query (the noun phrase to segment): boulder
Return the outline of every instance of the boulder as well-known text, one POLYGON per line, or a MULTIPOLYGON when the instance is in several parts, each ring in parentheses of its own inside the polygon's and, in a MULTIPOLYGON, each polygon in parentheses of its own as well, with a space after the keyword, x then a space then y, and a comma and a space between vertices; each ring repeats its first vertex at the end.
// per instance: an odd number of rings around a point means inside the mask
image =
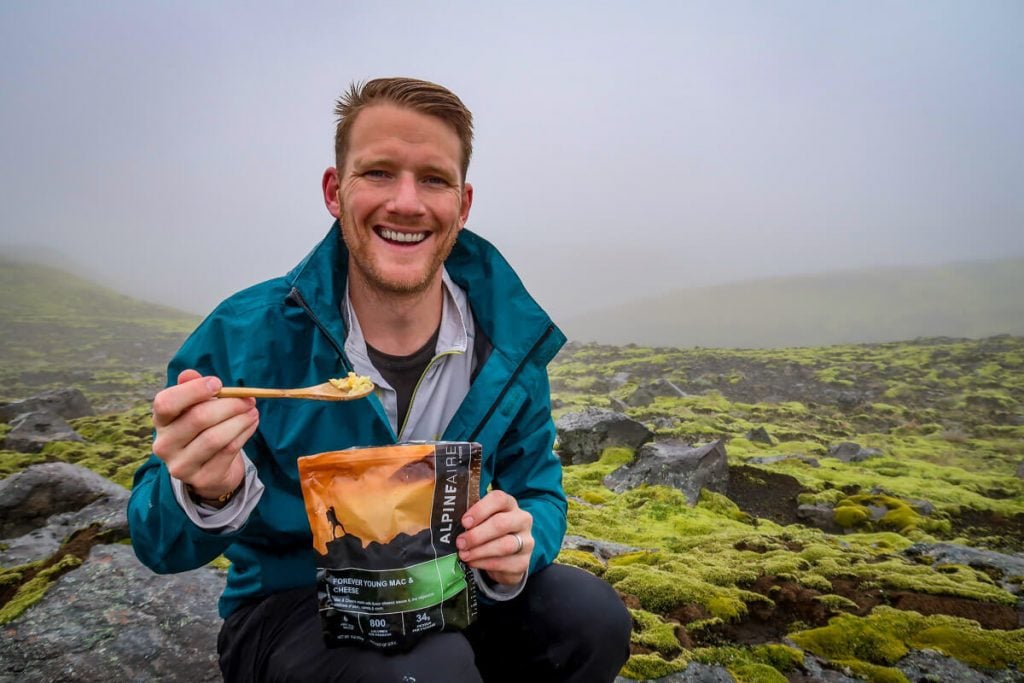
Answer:
POLYGON ((43 411, 55 414, 67 420, 94 415, 93 409, 81 391, 75 388, 65 388, 42 393, 21 401, 10 403, 0 406, 0 422, 10 422, 17 416, 33 412, 43 411))
POLYGON ((40 683, 54 681, 222 681, 217 661, 216 640, 221 623, 216 604, 225 582, 223 573, 210 567, 174 575, 157 575, 139 563, 129 545, 95 545, 81 566, 60 577, 38 603, 4 626, 0 646, 0 683, 40 683))
POLYGON ((801 454, 783 454, 777 455, 756 456, 752 457, 747 460, 747 464, 773 464, 791 459, 799 460, 811 467, 815 468, 820 467, 819 461, 814 457, 801 454))
POLYGON ((84 439, 62 418, 56 414, 44 411, 35 411, 17 416, 11 422, 12 429, 5 437, 3 443, 4 449, 28 453, 35 453, 41 451, 46 444, 55 441, 75 441, 80 442, 84 439))
POLYGON ((51 526, 69 532, 98 522, 108 529, 126 528, 125 511, 129 492, 122 487, 83 467, 61 462, 33 465, 0 481, 0 539, 12 539, 51 526))
POLYGON ((997 573, 999 586, 1011 593, 1018 594, 1022 589, 1015 577, 1024 576, 1024 556, 1005 554, 952 543, 930 543, 918 542, 903 550, 904 555, 913 559, 925 558, 934 563, 966 565, 984 571, 989 574, 997 573))
MULTIPOLYGON (((732 676, 724 666, 704 664, 697 662, 690 662, 684 670, 655 679, 650 679, 650 683, 734 683, 736 679, 732 676)), ((617 676, 613 683, 634 683, 633 679, 629 679, 622 676, 617 676)))
POLYGON ((565 535, 560 548, 578 550, 593 554, 596 558, 604 562, 616 556, 639 551, 644 549, 613 542, 587 538, 573 535, 565 535))
POLYGON ((727 493, 729 476, 725 446, 721 440, 699 447, 693 447, 678 440, 643 444, 639 450, 634 460, 611 473, 603 480, 606 486, 619 493, 643 484, 671 486, 683 492, 690 506, 696 504, 702 488, 721 493, 727 493))
POLYGON ((650 405, 658 397, 683 397, 688 395, 671 381, 662 378, 654 380, 638 388, 627 398, 626 403, 634 407, 640 407, 650 405))
POLYGON ((808 526, 819 529, 828 533, 840 533, 844 530, 834 521, 834 510, 832 506, 822 503, 817 504, 802 504, 797 507, 796 515, 800 522, 808 526))
POLYGON ((556 424, 559 447, 558 452, 563 464, 568 465, 595 462, 606 447, 619 446, 635 449, 652 438, 653 434, 647 427, 621 413, 599 408, 589 408, 581 412, 569 413, 559 418, 556 424))
POLYGON ((746 435, 746 437, 749 441, 757 443, 763 443, 769 445, 774 445, 774 441, 764 426, 760 426, 749 431, 746 435))
POLYGON ((964 683, 993 683, 999 679, 991 677, 974 669, 954 658, 946 656, 934 650, 913 650, 893 665, 904 674, 909 681, 936 681, 964 683))
POLYGON ((865 448, 854 442, 848 441, 833 445, 829 448, 827 456, 839 459, 844 462, 859 462, 874 457, 880 457, 883 453, 877 449, 869 448, 865 448))

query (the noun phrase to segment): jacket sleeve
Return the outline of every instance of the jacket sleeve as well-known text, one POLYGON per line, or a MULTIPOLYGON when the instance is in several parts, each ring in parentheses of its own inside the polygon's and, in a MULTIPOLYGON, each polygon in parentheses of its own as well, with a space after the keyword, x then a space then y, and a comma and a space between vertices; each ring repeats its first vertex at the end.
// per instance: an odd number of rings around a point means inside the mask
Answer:
MULTIPOLYGON (((244 527, 230 533, 204 531, 190 520, 175 498, 167 468, 159 458, 152 454, 135 474, 127 512, 129 529, 134 551, 141 562, 157 573, 173 573, 197 568, 211 562, 232 543, 244 527)), ((223 320, 216 311, 192 334, 172 360, 168 369, 168 385, 173 384, 181 370, 192 367, 205 375, 217 375, 227 383, 232 382, 224 350, 226 337, 223 320)), ((257 446, 251 438, 244 448, 248 451, 257 446)))
POLYGON ((494 487, 515 496, 519 505, 533 516, 532 534, 535 541, 530 567, 530 574, 552 563, 559 552, 566 527, 567 502, 562 484, 562 466, 553 449, 556 432, 551 415, 550 388, 546 372, 541 371, 529 398, 525 401, 499 445, 494 487))

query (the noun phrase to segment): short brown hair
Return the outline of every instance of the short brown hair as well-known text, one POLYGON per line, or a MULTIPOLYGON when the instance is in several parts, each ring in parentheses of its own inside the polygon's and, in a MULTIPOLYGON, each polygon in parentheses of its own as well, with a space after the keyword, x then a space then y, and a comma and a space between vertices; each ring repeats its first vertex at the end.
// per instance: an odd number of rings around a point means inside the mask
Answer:
POLYGON ((427 81, 401 77, 375 79, 364 83, 354 82, 350 85, 349 90, 338 99, 335 108, 337 123, 335 138, 336 165, 340 170, 344 164, 351 128, 359 111, 372 104, 389 103, 439 118, 449 125, 456 133, 460 141, 462 150, 462 181, 465 182, 472 151, 473 125, 471 113, 457 96, 445 87, 427 81))

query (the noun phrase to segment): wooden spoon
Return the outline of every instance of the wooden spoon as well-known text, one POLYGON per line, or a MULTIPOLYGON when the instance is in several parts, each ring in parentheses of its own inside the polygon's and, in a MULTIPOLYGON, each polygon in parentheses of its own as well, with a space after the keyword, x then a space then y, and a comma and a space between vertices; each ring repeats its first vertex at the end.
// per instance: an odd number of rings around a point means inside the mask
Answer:
POLYGON ((364 398, 375 390, 372 384, 367 388, 355 391, 339 389, 329 382, 321 384, 303 388, 283 389, 258 388, 254 387, 224 387, 217 393, 218 397, 286 398, 332 401, 346 401, 364 398))

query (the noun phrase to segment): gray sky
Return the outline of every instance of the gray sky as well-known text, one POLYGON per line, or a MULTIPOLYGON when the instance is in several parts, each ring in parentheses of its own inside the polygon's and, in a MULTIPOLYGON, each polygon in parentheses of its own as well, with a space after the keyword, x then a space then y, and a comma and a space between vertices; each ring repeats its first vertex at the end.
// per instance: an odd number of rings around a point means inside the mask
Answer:
POLYGON ((468 178, 477 189, 470 226, 504 248, 538 298, 558 316, 657 289, 868 265, 917 264, 1024 254, 1024 2, 527 2, 523 3, 183 2, 5 0, 0 7, 0 244, 51 246, 139 296, 202 313, 232 291, 290 269, 330 227, 319 189, 321 172, 332 162, 333 101, 351 80, 408 74, 446 84, 461 96, 477 117, 476 149, 468 178))

